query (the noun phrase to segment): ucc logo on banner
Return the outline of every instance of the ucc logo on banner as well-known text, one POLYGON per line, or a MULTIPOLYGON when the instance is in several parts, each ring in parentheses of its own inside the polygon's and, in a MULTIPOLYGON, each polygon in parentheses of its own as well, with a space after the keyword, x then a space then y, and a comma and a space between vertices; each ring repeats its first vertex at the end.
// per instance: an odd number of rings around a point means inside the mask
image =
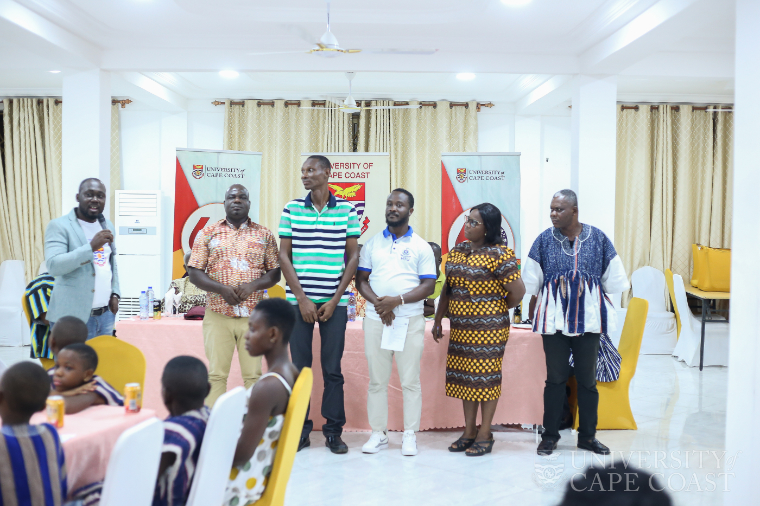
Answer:
POLYGON ((204 165, 195 165, 194 163, 193 167, 192 174, 195 179, 200 179, 203 177, 204 173, 204 165))
POLYGON ((463 183, 467 180, 467 169, 465 168, 457 168, 457 173, 456 178, 458 182, 463 183))

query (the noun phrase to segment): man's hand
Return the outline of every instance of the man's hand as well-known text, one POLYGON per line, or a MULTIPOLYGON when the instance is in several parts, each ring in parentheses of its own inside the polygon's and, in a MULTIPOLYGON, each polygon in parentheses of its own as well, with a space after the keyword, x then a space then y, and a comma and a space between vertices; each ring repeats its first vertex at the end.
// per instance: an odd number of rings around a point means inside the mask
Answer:
POLYGON ((374 305, 376 311, 379 316, 383 317, 384 315, 393 311, 393 309, 401 304, 401 296, 383 296, 378 298, 374 305))
POLYGON ((318 317, 320 322, 325 322, 330 319, 338 303, 331 300, 321 306, 318 311, 318 317))
MULTIPOLYGON (((116 295, 112 295, 110 299, 109 304, 108 306, 110 311, 115 315, 118 311, 119 303, 119 299, 116 295)), ((153 309, 151 307, 150 311, 152 312, 153 309)))
POLYGON ((247 300, 254 292, 253 283, 244 283, 239 286, 234 288, 234 291, 241 301, 241 302, 247 300))
POLYGON ((93 238, 90 243, 91 245, 92 251, 96 251, 103 247, 107 243, 113 242, 114 239, 111 231, 107 229, 104 229, 97 232, 93 238))
POLYGON ((436 320, 433 325, 432 330, 432 335, 436 343, 440 342, 443 336, 443 333, 441 321, 437 320, 436 320))
POLYGON ((395 314, 392 310, 391 312, 385 314, 381 316, 381 320, 384 325, 387 326, 391 326, 395 318, 395 314))
POLYGON ((235 288, 228 286, 224 286, 219 293, 230 306, 235 306, 242 302, 237 293, 235 288))
POLYGON ((319 321, 319 316, 317 310, 316 304, 306 297, 305 297, 297 302, 304 322, 309 323, 313 323, 319 321))

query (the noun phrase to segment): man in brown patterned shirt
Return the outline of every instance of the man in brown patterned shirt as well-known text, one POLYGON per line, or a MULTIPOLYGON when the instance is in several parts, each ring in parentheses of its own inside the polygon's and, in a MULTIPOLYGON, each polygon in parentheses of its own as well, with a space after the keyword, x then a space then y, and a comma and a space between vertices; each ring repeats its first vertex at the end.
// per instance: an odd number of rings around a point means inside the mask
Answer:
POLYGON ((258 302, 262 300, 265 290, 275 285, 281 278, 276 240, 270 230, 249 219, 250 202, 248 189, 241 185, 233 185, 226 191, 224 204, 226 218, 204 228, 195 239, 188 267, 190 281, 199 288, 207 291, 207 303, 203 326, 205 352, 209 362, 209 381, 212 387, 205 404, 212 406, 218 397, 225 392, 234 349, 237 348, 243 378, 246 389, 255 384, 261 374, 261 359, 249 355, 245 348, 245 336, 248 326, 248 318, 258 302))

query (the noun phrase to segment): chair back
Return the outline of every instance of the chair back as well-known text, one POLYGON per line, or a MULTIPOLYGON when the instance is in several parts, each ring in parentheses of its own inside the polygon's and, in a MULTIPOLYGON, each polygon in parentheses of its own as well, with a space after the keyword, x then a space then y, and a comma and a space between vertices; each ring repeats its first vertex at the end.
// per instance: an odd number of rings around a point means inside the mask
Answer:
POLYGON ((313 371, 305 366, 301 371, 295 383, 286 411, 282 432, 279 439, 271 474, 263 495, 255 504, 259 506, 280 506, 284 504, 285 494, 302 431, 303 424, 311 395, 313 383, 313 371))
POLYGON ((629 304, 618 348, 622 360, 620 374, 618 381, 630 381, 634 375, 637 365, 647 317, 649 304, 646 300, 634 297, 629 304))
POLYGON ((19 298, 24 294, 26 283, 25 284, 24 262, 19 260, 4 260, 0 266, 0 305, 17 307, 21 309, 18 304, 19 298))
POLYGON ((117 391, 123 394, 125 385, 129 383, 139 383, 143 391, 145 390, 146 359, 140 349, 113 336, 107 335, 100 335, 86 342, 98 353, 98 366, 95 373, 101 377, 117 391))
POLYGON ((245 409, 246 394, 243 387, 237 387, 218 398, 211 412, 201 446, 200 454, 193 478, 188 500, 185 506, 200 506, 219 505, 223 503, 225 490, 229 477, 233 459, 240 433, 245 409))
POLYGON ((118 439, 111 453, 102 490, 100 502, 100 506, 150 506, 153 499, 156 481, 162 450, 164 431, 162 422, 154 417, 124 431, 118 439))
POLYGON ((27 294, 25 294, 21 296, 21 303, 27 322, 31 330, 31 323, 32 321, 31 312, 26 295, 27 294))
POLYGON ((285 289, 279 285, 275 285, 268 289, 267 290, 268 294, 270 298, 277 298, 286 299, 286 294, 285 289))
POLYGON ((675 298, 675 303, 674 305, 678 307, 681 321, 681 331, 685 325, 686 326, 691 325, 691 320, 694 318, 689 307, 683 278, 679 274, 674 274, 673 279, 675 298))
POLYGON ((670 269, 666 269, 665 274, 666 281, 668 288, 672 305, 675 313, 677 326, 677 334, 680 338, 681 328, 682 323, 681 321, 679 309, 676 301, 676 297, 674 285, 674 275, 670 269))
POLYGON ((649 301, 649 311, 653 313, 667 312, 666 302, 667 298, 666 293, 666 280, 664 274, 659 270, 649 266, 645 266, 635 271, 632 276, 632 296, 649 301))

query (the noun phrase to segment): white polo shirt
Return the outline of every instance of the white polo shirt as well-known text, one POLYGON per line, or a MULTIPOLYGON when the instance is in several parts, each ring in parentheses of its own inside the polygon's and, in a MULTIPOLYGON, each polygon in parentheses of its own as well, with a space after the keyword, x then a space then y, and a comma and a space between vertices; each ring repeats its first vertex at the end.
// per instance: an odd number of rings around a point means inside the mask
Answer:
MULTIPOLYGON (((375 235, 362 247, 360 257, 358 270, 369 272, 369 285, 377 296, 396 296, 407 293, 420 285, 422 279, 437 279, 435 260, 431 246, 413 231, 411 226, 405 235, 397 237, 386 228, 384 231, 375 235)), ((397 306, 393 311, 397 317, 409 317, 424 314, 424 300, 397 306)), ((373 304, 366 301, 365 316, 380 321, 373 304)))

